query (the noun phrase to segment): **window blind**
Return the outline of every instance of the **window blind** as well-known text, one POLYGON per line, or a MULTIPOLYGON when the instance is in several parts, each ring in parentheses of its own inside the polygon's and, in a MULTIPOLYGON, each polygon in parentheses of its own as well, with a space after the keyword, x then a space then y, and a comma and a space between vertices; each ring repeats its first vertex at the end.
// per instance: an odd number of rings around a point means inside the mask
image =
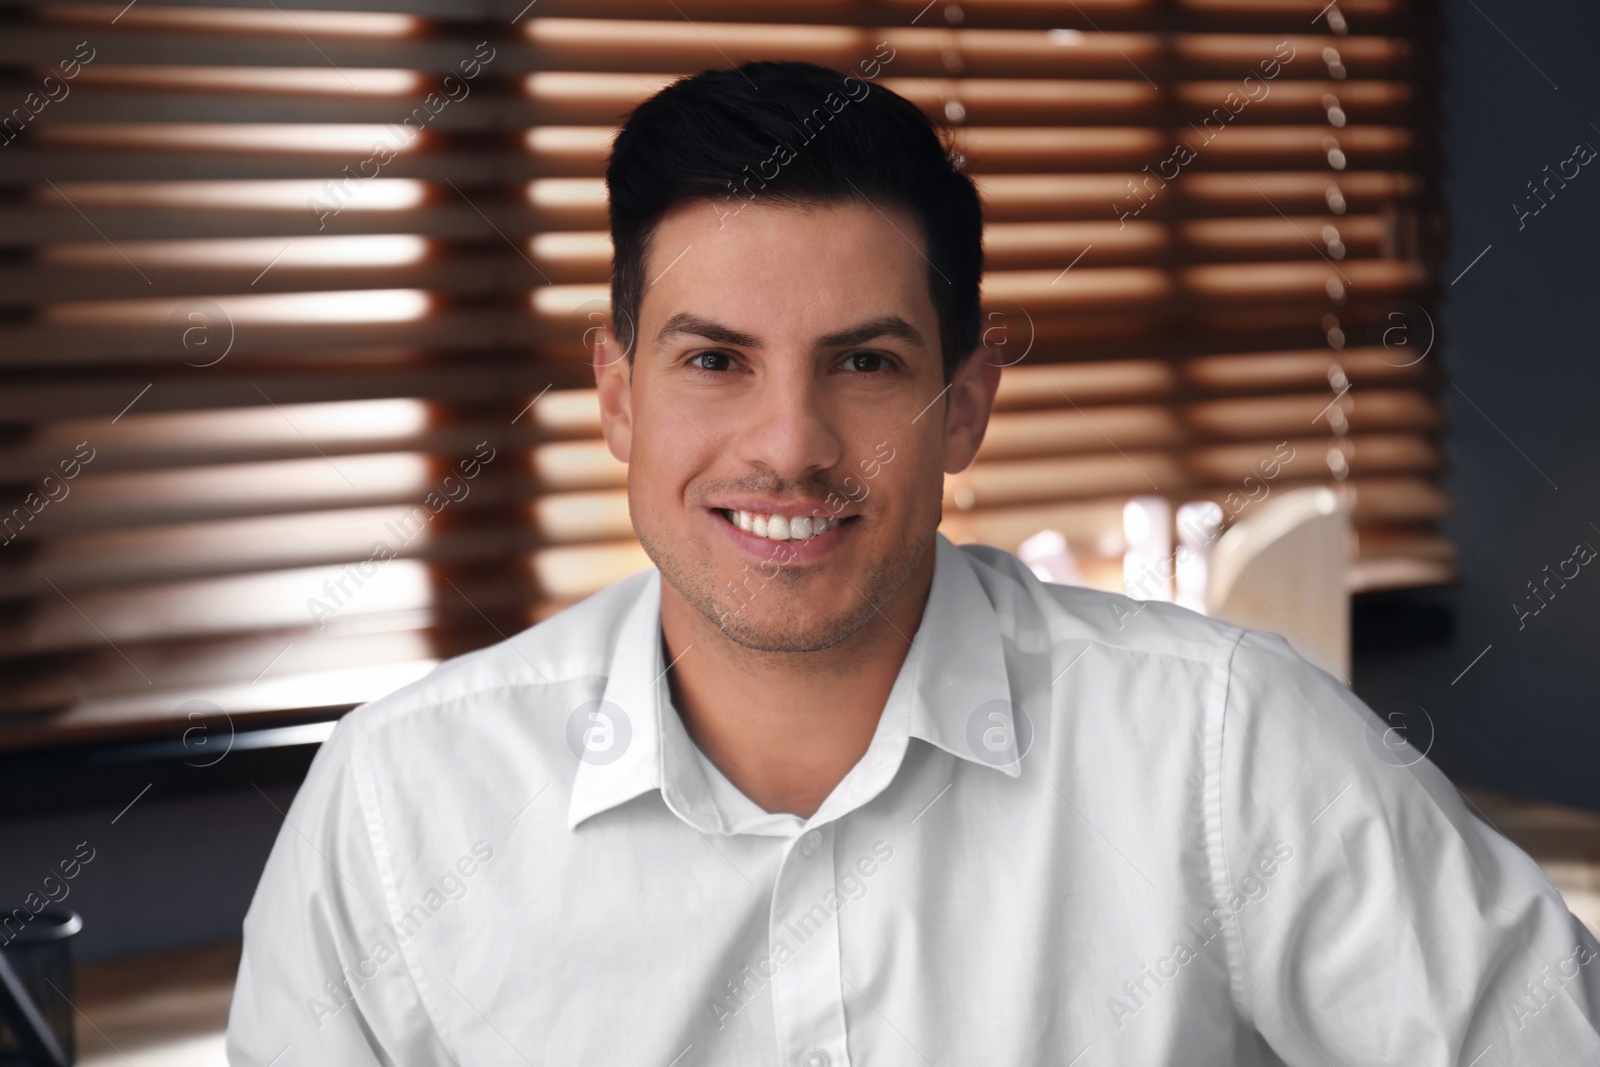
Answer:
POLYGON ((1332 483, 1349 496, 1357 524, 1351 576, 1356 591, 1453 582, 1455 549, 1440 533, 1443 415, 1431 317, 1439 227, 1429 121, 1431 12, 1400 0, 966 0, 537 0, 533 4, 246 0, 208 4, 136 3, 0 5, 0 673, 0 747, 334 713, 417 676, 442 657, 497 640, 649 564, 628 524, 624 471, 602 444, 585 338, 605 316, 610 257, 601 173, 615 126, 631 107, 677 75, 757 59, 803 59, 858 73, 911 99, 944 125, 983 194, 986 216, 985 337, 1006 367, 995 417, 977 464, 947 484, 945 533, 1010 548, 1044 528, 1063 532, 1090 584, 1120 586, 1122 504, 1133 495, 1222 501, 1231 514, 1259 499, 1261 461, 1287 455, 1268 490, 1332 483))

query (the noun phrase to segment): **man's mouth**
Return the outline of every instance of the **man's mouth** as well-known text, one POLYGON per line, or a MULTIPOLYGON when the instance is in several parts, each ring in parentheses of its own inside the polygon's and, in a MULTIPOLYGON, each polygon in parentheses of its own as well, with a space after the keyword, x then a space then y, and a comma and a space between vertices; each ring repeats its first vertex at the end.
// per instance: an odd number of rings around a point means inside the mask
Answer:
POLYGON ((827 519, 814 516, 792 516, 780 514, 764 514, 745 511, 719 508, 714 510, 726 521, 744 531, 758 537, 777 542, 804 541, 828 532, 847 522, 855 520, 858 516, 848 516, 827 519))

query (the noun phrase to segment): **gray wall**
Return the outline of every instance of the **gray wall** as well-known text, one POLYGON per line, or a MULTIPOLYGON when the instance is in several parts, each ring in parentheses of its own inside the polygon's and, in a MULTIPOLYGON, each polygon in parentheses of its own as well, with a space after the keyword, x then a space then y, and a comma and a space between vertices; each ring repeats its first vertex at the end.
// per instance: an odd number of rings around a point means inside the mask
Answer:
MULTIPOLYGON (((46 876, 59 874, 61 861, 93 854, 69 883, 62 904, 84 916, 84 929, 73 942, 74 958, 85 961, 239 938, 242 920, 276 835, 296 789, 291 786, 269 786, 164 800, 144 797, 122 812, 123 805, 0 823, 0 900, 13 907, 32 893, 44 894, 46 876)), ((53 881, 48 888, 58 896, 61 891, 53 881)))
POLYGON ((1554 574, 1581 541, 1600 549, 1600 170, 1600 158, 1588 164, 1536 214, 1520 220, 1513 204, 1538 207, 1525 184, 1555 172, 1581 141, 1600 149, 1600 5, 1592 3, 1522 5, 1506 0, 1447 0, 1442 142, 1453 248, 1442 272, 1445 295, 1437 354, 1454 383, 1445 398, 1453 425, 1446 443, 1453 470, 1447 484, 1458 511, 1447 528, 1461 548, 1466 583, 1453 593, 1458 627, 1451 645, 1420 654, 1368 657, 1356 665, 1356 690, 1382 714, 1401 713, 1435 736, 1433 757, 1459 781, 1600 810, 1600 561, 1581 568, 1538 614, 1520 619, 1512 604, 1538 607, 1525 583, 1554 574))

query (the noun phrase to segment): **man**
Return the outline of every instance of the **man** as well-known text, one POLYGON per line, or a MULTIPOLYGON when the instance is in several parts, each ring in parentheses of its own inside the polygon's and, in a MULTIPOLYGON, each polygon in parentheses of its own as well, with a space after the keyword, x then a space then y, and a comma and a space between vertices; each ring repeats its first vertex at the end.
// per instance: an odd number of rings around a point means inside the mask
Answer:
POLYGON ((918 111, 882 86, 804 64, 753 64, 679 81, 639 107, 617 137, 609 168, 615 329, 593 351, 605 439, 628 468, 631 519, 655 567, 345 717, 319 754, 279 836, 249 915, 227 1046, 234 1064, 594 1064, 842 1066, 848 1064, 1471 1065, 1600 1063, 1598 947, 1529 858, 1470 814, 1452 785, 1421 757, 1400 759, 1371 710, 1282 641, 1155 602, 1135 614, 1115 595, 1042 583, 1011 555, 938 535, 943 478, 970 465, 982 440, 1000 372, 978 346, 980 211, 973 185, 918 111))

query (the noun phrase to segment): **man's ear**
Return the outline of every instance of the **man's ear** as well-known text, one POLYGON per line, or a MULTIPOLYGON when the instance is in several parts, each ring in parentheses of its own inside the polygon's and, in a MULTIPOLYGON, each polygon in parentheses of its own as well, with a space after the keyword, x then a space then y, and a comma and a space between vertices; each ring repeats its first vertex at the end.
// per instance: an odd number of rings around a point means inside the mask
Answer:
POLYGON ((592 357, 601 414, 602 431, 610 452, 619 462, 628 463, 631 452, 632 422, 631 393, 631 361, 624 352, 610 326, 592 330, 592 357))
POLYGON ((1001 374, 1002 364, 987 348, 980 346, 956 370, 951 383, 949 404, 946 410, 944 472, 957 475, 971 465, 984 438, 1001 374))

